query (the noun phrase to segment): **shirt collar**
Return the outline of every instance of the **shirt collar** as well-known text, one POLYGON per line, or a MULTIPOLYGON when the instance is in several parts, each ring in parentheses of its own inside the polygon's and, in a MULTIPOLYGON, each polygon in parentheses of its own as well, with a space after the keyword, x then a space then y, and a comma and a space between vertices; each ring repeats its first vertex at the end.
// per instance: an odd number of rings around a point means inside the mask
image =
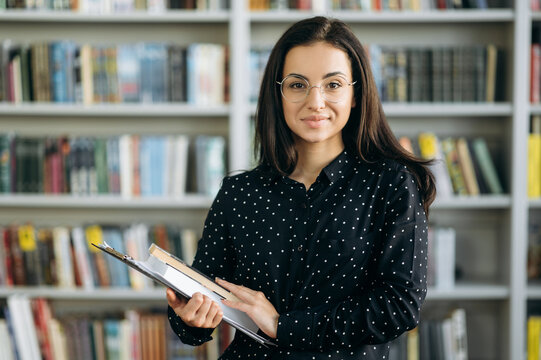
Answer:
POLYGON ((342 176, 344 175, 344 169, 347 169, 348 163, 352 162, 352 156, 344 149, 341 153, 324 168, 321 173, 325 175, 329 181, 331 185, 335 182, 342 176))
MULTIPOLYGON (((342 176, 344 175, 344 169, 347 169, 348 163, 351 163, 354 157, 351 155, 345 149, 325 167, 321 170, 320 176, 323 175, 326 177, 331 185, 336 181, 342 176)), ((284 177, 277 172, 269 166, 263 166, 259 168, 262 172, 262 178, 265 186, 270 186, 277 183, 277 181, 283 177, 285 181, 288 177, 284 177)))

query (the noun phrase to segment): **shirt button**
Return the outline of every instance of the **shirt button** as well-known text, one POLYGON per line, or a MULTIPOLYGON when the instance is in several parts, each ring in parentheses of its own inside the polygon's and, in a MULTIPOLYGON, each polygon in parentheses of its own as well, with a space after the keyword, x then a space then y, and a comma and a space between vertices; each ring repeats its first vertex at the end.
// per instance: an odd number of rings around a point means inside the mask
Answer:
POLYGON ((303 246, 301 244, 300 246, 299 244, 298 249, 299 252, 303 250, 303 246))

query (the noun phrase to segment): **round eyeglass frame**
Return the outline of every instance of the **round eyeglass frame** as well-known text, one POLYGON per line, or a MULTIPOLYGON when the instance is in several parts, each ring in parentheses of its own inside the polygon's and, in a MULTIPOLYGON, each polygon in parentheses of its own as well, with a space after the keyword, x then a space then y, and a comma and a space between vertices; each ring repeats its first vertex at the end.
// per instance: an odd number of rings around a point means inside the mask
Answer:
MULTIPOLYGON (((283 98, 290 102, 295 103, 299 103, 305 101, 309 94, 312 88, 319 88, 320 93, 324 100, 331 103, 338 103, 344 99, 336 100, 330 100, 326 97, 324 88, 322 90, 321 84, 317 85, 310 85, 309 81, 305 78, 293 75, 288 75, 280 81, 276 81, 276 84, 280 85, 280 92, 283 98), (284 81, 289 78, 296 78, 305 81, 308 85, 305 92, 305 96, 301 100, 295 101, 288 99, 285 95, 283 91, 283 85, 284 81)), ((346 85, 351 86, 355 85, 357 81, 347 82, 346 80, 346 85)))

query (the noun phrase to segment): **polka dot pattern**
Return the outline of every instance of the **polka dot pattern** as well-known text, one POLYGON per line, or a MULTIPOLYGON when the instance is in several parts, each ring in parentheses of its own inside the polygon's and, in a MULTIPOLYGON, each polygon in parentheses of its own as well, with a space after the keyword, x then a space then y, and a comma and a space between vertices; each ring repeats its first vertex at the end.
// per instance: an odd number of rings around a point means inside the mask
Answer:
MULTIPOLYGON (((245 173, 225 178, 221 188, 209 212, 193 266, 212 277, 217 276, 264 293, 280 314, 275 348, 263 347, 239 332, 220 359, 388 359, 389 341, 418 325, 421 305, 426 295, 427 223, 418 188, 412 174, 402 165, 390 160, 368 163, 344 151, 324 169, 307 191, 303 184, 260 167, 245 173)), ((170 311, 170 323, 183 342, 198 345, 210 338, 210 330, 188 328, 174 313, 170 311)))

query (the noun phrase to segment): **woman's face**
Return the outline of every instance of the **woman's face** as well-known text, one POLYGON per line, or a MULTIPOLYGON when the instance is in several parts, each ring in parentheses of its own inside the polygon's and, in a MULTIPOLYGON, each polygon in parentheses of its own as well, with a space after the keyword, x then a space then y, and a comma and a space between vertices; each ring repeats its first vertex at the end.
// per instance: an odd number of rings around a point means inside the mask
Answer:
POLYGON ((317 42, 307 46, 297 46, 291 49, 286 55, 283 71, 283 78, 290 77, 281 85, 285 93, 288 86, 290 93, 296 93, 301 100, 295 103, 282 96, 283 111, 285 119, 288 126, 293 133, 296 144, 324 144, 343 148, 341 132, 348 120, 351 110, 355 105, 353 86, 348 85, 354 82, 349 57, 345 52, 325 42, 317 42), (302 89, 306 89, 306 83, 302 82, 304 77, 308 82, 310 86, 322 86, 311 88, 307 97, 302 99, 302 89), (325 92, 325 97, 321 94, 320 88, 325 92))

